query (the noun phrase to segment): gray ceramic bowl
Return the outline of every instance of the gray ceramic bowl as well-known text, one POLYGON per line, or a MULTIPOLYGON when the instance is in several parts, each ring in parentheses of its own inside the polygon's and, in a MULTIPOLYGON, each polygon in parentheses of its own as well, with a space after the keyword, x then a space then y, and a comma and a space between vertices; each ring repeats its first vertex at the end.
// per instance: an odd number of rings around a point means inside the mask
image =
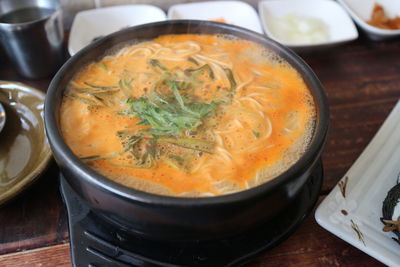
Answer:
POLYGON ((303 60, 286 48, 260 34, 238 27, 221 23, 198 21, 183 21, 168 21, 137 26, 112 34, 86 47, 71 58, 55 76, 48 90, 45 105, 45 121, 48 137, 56 160, 69 184, 89 205, 106 219, 131 231, 155 239, 163 240, 188 239, 213 239, 237 233, 269 220, 287 207, 300 191, 315 167, 325 142, 328 128, 328 107, 324 91, 316 76, 303 60), (62 138, 59 127, 60 105, 64 90, 75 73, 84 65, 102 57, 106 50, 128 41, 139 41, 151 39, 168 33, 175 34, 189 33, 198 34, 229 34, 258 43, 275 52, 283 58, 299 72, 312 94, 316 104, 317 114, 315 132, 308 150, 304 154, 301 159, 286 171, 271 181, 251 189, 232 194, 207 198, 182 198, 157 195, 136 190, 114 182, 91 169, 74 155, 62 138))
POLYGON ((37 89, 21 83, 0 80, 0 102, 3 104, 7 114, 7 122, 3 130, 0 134, 0 167, 0 202, 1 205, 12 199, 32 184, 46 168, 51 158, 51 151, 44 131, 43 110, 43 103, 45 98, 45 94, 37 89))

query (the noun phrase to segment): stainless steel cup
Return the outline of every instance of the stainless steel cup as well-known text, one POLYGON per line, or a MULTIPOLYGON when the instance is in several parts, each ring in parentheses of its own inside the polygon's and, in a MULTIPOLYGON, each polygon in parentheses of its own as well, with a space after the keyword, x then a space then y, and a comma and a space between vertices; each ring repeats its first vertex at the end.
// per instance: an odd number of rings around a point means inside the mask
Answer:
POLYGON ((46 77, 56 72, 64 60, 63 38, 64 36, 60 0, 0 0, 0 42, 11 61, 22 76, 33 79, 46 77))

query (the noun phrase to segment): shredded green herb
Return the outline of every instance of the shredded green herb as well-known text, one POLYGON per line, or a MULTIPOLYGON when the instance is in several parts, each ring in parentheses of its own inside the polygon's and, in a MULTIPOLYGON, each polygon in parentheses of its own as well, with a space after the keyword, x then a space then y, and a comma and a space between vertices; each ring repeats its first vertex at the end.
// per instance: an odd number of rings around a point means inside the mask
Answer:
POLYGON ((179 164, 183 165, 185 161, 185 159, 178 155, 170 155, 169 158, 176 160, 179 164))
POLYGON ((98 89, 106 90, 118 88, 117 86, 105 86, 95 85, 91 83, 87 82, 84 82, 84 84, 90 87, 98 89))
POLYGON ((260 133, 256 131, 252 130, 253 135, 257 138, 261 137, 260 136, 260 133))
POLYGON ((80 102, 84 103, 90 106, 97 105, 102 105, 102 103, 88 98, 82 97, 78 95, 72 93, 68 93, 64 95, 67 97, 73 98, 80 102))
POLYGON ((107 90, 103 90, 91 88, 74 88, 74 91, 83 94, 100 95, 110 95, 119 91, 119 89, 118 88, 114 89, 107 90))
POLYGON ((162 137, 158 139, 159 144, 160 143, 168 143, 185 148, 199 151, 211 154, 212 149, 214 145, 213 143, 208 141, 197 139, 178 138, 174 138, 162 137))
POLYGON ((232 70, 228 68, 224 68, 224 71, 230 83, 230 91, 234 91, 236 88, 237 84, 234 78, 234 76, 232 70))
POLYGON ((132 80, 120 79, 118 83, 119 87, 125 96, 128 97, 130 96, 130 91, 132 88, 132 84, 131 86, 132 80))
POLYGON ((100 156, 102 155, 92 155, 81 157, 79 158, 83 161, 87 161, 86 162, 90 161, 99 160, 103 160, 115 158, 121 155, 121 153, 119 152, 114 152, 106 155, 100 156))
POLYGON ((209 77, 210 77, 212 81, 213 79, 214 81, 215 77, 214 73, 211 68, 208 64, 206 64, 198 68, 194 69, 186 69, 184 72, 187 76, 196 75, 205 71, 208 71, 209 73, 209 77))
POLYGON ((102 156, 99 155, 93 155, 89 156, 81 157, 79 158, 84 161, 88 161, 98 159, 102 156))
POLYGON ((105 64, 103 63, 98 63, 97 65, 105 71, 108 72, 109 70, 105 64))
POLYGON ((192 57, 188 57, 188 61, 198 66, 200 64, 196 61, 198 60, 196 60, 192 57))
POLYGON ((201 125, 202 125, 202 119, 210 116, 218 105, 216 102, 207 103, 195 102, 192 98, 186 97, 180 94, 176 84, 172 83, 171 89, 174 97, 162 97, 155 93, 153 97, 134 99, 130 98, 127 101, 129 108, 127 113, 138 117, 141 119, 140 125, 152 126, 144 132, 157 136, 179 136, 182 131, 195 129, 201 125))
POLYGON ((161 70, 165 71, 169 70, 163 65, 162 65, 160 61, 156 59, 151 59, 148 61, 151 66, 160 68, 161 70))

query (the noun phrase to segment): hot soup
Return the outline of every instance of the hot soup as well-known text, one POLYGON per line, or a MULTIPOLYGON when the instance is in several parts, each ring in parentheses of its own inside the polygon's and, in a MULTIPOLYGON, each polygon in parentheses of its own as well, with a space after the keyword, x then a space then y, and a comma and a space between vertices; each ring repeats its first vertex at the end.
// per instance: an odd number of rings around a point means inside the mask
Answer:
POLYGON ((273 179, 293 165, 305 151, 313 135, 316 112, 312 96, 300 75, 286 62, 278 56, 255 43, 227 35, 203 35, 183 34, 179 35, 167 35, 145 42, 130 44, 112 51, 97 61, 89 64, 77 72, 65 91, 61 108, 61 131, 66 142, 73 152, 92 168, 107 177, 126 186, 152 193, 186 197, 204 197, 232 193, 250 188, 273 179))

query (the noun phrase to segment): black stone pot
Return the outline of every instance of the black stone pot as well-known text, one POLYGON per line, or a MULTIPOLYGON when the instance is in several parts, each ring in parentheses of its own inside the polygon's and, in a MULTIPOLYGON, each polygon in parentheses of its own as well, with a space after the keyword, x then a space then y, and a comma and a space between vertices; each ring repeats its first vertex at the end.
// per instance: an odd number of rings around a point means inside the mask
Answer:
POLYGON ((167 21, 132 27, 107 36, 85 48, 67 61, 53 79, 48 90, 45 105, 45 122, 47 134, 54 156, 64 175, 74 190, 101 216, 122 228, 155 240, 196 240, 215 239, 237 234, 264 223, 286 208, 296 196, 312 173, 325 143, 328 127, 328 106, 324 90, 316 76, 304 61, 291 51, 264 36, 248 30, 234 26, 215 22, 195 21, 167 21), (73 154, 62 138, 59 128, 60 105, 64 90, 75 73, 85 64, 101 58, 108 49, 126 42, 147 40, 166 34, 182 34, 182 33, 205 34, 229 34, 258 43, 274 51, 292 65, 300 74, 313 95, 317 111, 316 126, 310 146, 299 161, 278 177, 266 183, 251 189, 232 194, 207 198, 184 198, 164 196, 139 191, 114 182, 92 170, 73 154))

